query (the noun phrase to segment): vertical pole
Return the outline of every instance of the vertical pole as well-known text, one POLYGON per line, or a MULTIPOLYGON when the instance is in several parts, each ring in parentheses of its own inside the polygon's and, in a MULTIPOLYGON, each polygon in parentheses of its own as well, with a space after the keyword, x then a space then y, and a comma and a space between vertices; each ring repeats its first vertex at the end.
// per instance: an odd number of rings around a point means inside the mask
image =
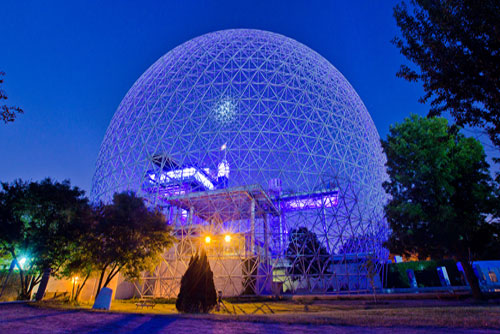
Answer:
POLYGON ((265 259, 264 262, 267 266, 269 263, 269 239, 268 235, 269 231, 268 224, 267 213, 264 213, 263 215, 264 227, 264 248, 265 246, 264 255, 265 259))
POLYGON ((191 206, 188 213, 188 220, 187 224, 188 228, 192 225, 193 216, 194 212, 194 207, 191 206))
POLYGON ((251 247, 251 254, 254 255, 255 255, 255 200, 253 197, 251 201, 250 211, 250 215, 251 233, 251 241, 250 239, 251 247))
POLYGON ((171 205, 169 205, 168 210, 169 214, 168 219, 169 224, 173 225, 175 227, 173 220, 173 206, 171 205))
POLYGON ((72 286, 71 299, 69 300, 73 301, 75 290, 75 281, 73 277, 72 282, 72 286))
POLYGON ((288 240, 288 231, 287 227, 285 211, 283 211, 280 207, 280 221, 282 229, 282 233, 280 237, 281 238, 282 246, 282 255, 286 253, 286 247, 288 240))
POLYGON ((279 223, 278 230, 278 242, 279 254, 281 255, 283 251, 284 243, 283 237, 284 238, 283 232, 284 234, 283 226, 282 211, 281 204, 278 197, 277 201, 278 217, 278 225, 279 223))
POLYGON ((280 209, 279 216, 279 251, 281 255, 283 251, 284 242, 283 238, 284 238, 283 232, 284 233, 283 229, 283 225, 282 216, 281 210, 280 209))
MULTIPOLYGON (((187 221, 187 225, 182 227, 182 237, 183 239, 187 237, 189 238, 189 235, 191 235, 191 231, 193 218, 194 212, 194 207, 190 206, 188 213, 187 221), (187 231, 184 229, 189 229, 189 232, 185 232, 187 231)), ((196 245, 197 246, 191 248, 191 253, 195 249, 197 249, 197 252, 203 247, 202 242, 204 241, 200 241, 200 244, 196 245)), ((181 240, 181 244, 182 246, 183 242, 187 241, 185 240, 181 240)), ((192 246, 192 240, 188 239, 191 245, 192 246)))
POLYGON ((270 292, 271 290, 272 275, 272 271, 270 267, 269 250, 269 228, 268 224, 267 213, 263 212, 263 216, 264 242, 264 272, 265 276, 263 290, 262 288, 261 292, 267 291, 265 292, 270 292))
POLYGON ((323 199, 322 210, 322 220, 324 232, 325 233, 326 245, 328 253, 330 254, 330 247, 329 242, 327 225, 326 220, 326 213, 325 206, 326 204, 324 200, 323 199))

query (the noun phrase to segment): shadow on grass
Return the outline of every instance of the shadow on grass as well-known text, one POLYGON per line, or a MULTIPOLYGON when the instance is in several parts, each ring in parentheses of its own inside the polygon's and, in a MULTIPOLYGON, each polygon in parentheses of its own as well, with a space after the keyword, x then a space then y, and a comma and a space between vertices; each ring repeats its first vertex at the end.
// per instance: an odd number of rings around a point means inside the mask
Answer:
POLYGON ((72 332, 79 333, 90 333, 94 334, 99 333, 119 333, 123 332, 130 333, 143 333, 147 334, 156 333, 168 326, 172 323, 177 320, 175 317, 155 316, 151 316, 138 314, 125 314, 112 321, 102 323, 98 323, 90 325, 86 325, 72 330, 72 332), (134 320, 141 324, 136 327, 132 324, 134 320), (125 327, 129 326, 129 328, 125 327))
POLYGON ((175 317, 152 316, 150 320, 145 322, 132 331, 132 333, 156 333, 160 330, 163 329, 171 324, 177 320, 175 317))
POLYGON ((68 311, 62 311, 44 314, 32 316, 24 317, 17 317, 12 319, 4 320, 0 320, 0 323, 5 323, 14 322, 25 321, 50 317, 70 314, 78 312, 77 310, 70 310, 68 311))

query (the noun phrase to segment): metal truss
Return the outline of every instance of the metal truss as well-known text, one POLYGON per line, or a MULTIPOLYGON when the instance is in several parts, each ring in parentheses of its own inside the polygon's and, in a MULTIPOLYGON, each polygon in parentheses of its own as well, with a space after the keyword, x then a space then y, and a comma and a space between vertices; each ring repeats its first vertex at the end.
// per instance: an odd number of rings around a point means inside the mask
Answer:
POLYGON ((378 133, 368 112, 353 88, 336 68, 314 51, 292 39, 270 32, 238 29, 210 33, 191 40, 170 51, 151 66, 130 89, 118 108, 105 135, 97 161, 91 195, 92 200, 110 201, 115 191, 134 190, 151 205, 162 208, 170 224, 174 226, 179 242, 164 255, 164 261, 151 273, 146 273, 139 290, 143 295, 174 296, 192 253, 203 247, 207 249, 217 287, 226 295, 274 293, 278 291, 294 293, 335 293, 369 290, 366 260, 375 261, 377 272, 388 256, 381 243, 387 238, 387 226, 383 216, 383 205, 386 199, 382 184, 386 177, 378 133))

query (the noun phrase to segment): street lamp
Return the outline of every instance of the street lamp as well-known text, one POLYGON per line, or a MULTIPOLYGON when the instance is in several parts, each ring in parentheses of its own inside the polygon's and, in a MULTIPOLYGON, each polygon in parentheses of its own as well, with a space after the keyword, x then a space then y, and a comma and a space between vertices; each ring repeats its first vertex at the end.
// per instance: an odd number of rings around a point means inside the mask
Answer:
POLYGON ((22 257, 18 262, 20 268, 23 269, 24 269, 23 267, 27 260, 26 257, 22 257))
POLYGON ((76 276, 72 278, 72 288, 71 299, 72 301, 75 295, 75 287, 77 284, 78 280, 78 276, 76 276))

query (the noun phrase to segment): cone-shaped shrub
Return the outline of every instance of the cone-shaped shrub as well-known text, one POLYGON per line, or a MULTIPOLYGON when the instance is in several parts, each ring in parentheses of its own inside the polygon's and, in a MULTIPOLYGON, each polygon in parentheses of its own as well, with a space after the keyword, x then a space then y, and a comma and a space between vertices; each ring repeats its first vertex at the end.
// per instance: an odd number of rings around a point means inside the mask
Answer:
POLYGON ((181 280, 181 285, 179 294, 176 303, 176 307, 179 312, 190 313, 207 313, 217 304, 217 297, 213 277, 213 273, 210 268, 206 253, 202 250, 201 254, 192 255, 187 269, 181 280))

